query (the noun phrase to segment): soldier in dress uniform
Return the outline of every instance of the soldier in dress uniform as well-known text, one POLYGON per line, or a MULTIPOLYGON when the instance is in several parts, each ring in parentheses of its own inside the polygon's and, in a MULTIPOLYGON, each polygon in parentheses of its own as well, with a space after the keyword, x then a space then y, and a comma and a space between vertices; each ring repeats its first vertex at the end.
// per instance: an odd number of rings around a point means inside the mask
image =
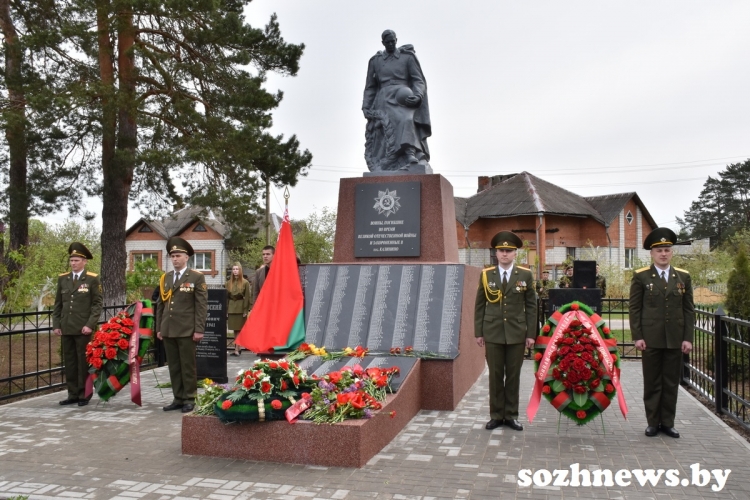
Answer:
POLYGON ((533 287, 533 276, 530 270, 515 264, 516 253, 523 243, 517 235, 508 231, 501 231, 492 238, 491 245, 496 251, 498 266, 487 268, 482 271, 475 304, 475 335, 478 346, 485 348, 487 364, 489 369, 490 418, 485 427, 490 430, 504 424, 520 432, 523 428, 518 419, 520 375, 525 348, 533 347, 537 331, 537 307, 536 294, 533 287))
POLYGON ((644 401, 647 420, 646 436, 656 436, 659 431, 673 438, 679 438, 679 433, 674 427, 678 389, 680 380, 683 354, 691 353, 694 333, 694 315, 693 292, 690 275, 687 271, 669 266, 673 255, 672 247, 676 242, 676 234, 668 228, 656 228, 645 239, 644 248, 650 250, 653 264, 635 271, 631 282, 629 306, 630 327, 636 348, 643 352, 642 363, 644 386, 644 401))
POLYGON ((184 414, 193 410, 197 389, 196 358, 195 360, 196 345, 203 338, 207 314, 208 299, 207 286, 203 274, 187 268, 188 259, 194 255, 193 247, 181 237, 171 237, 166 244, 174 270, 162 275, 159 287, 160 293, 157 301, 156 324, 157 337, 164 341, 173 395, 173 402, 163 408, 164 412, 181 409, 184 414))
POLYGON ((87 260, 94 258, 83 243, 75 242, 70 244, 68 251, 71 272, 59 274, 53 313, 53 333, 61 337, 68 397, 58 403, 62 405, 76 404, 83 406, 87 405, 89 400, 85 398, 85 385, 88 374, 88 364, 86 360, 86 347, 91 338, 91 333, 96 329, 103 306, 101 282, 96 274, 85 270, 87 260))

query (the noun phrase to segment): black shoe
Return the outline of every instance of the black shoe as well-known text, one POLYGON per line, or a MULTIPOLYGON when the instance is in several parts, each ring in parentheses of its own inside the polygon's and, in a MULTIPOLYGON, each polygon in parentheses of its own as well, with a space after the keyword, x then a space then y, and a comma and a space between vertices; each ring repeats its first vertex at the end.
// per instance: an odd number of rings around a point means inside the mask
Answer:
POLYGON ((659 430, 668 436, 674 438, 679 438, 680 436, 679 432, 673 427, 668 427, 662 426, 660 423, 659 430))
POLYGON ((521 431, 523 430, 523 426, 518 420, 514 419, 506 419, 505 421, 505 425, 517 431, 521 431))
POLYGON ((181 409, 185 406, 183 404, 173 403, 170 404, 170 405, 163 407, 163 411, 171 411, 181 409))
POLYGON ((488 430, 492 430, 502 425, 504 421, 501 419, 490 419, 484 427, 488 430))
POLYGON ((71 398, 60 401, 59 400, 59 405, 69 405, 78 403, 80 401, 77 399, 69 399, 71 398))
POLYGON ((77 404, 81 407, 88 405, 89 401, 89 399, 80 399, 77 404))
POLYGON ((659 429, 656 427, 652 426, 648 426, 645 431, 645 435, 649 437, 653 437, 657 435, 659 429))
POLYGON ((182 405, 182 413, 189 413, 193 411, 194 409, 194 404, 190 403, 189 403, 182 405))

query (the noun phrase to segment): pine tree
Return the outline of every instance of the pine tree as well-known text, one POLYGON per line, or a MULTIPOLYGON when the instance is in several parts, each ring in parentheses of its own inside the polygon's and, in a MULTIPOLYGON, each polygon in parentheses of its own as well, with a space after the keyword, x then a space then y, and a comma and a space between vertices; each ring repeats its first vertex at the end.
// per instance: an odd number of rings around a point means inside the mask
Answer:
POLYGON ((738 250, 735 260, 735 266, 729 277, 727 284, 727 294, 725 304, 728 312, 733 315, 745 318, 750 318, 750 266, 745 247, 741 246, 738 250))

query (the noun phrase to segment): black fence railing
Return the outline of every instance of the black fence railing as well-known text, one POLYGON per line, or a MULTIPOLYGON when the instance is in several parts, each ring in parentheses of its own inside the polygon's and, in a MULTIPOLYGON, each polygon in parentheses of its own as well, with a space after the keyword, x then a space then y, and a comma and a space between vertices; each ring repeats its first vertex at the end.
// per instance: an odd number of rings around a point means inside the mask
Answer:
MULTIPOLYGON (((59 389, 65 387, 64 369, 60 338, 52 333, 52 309, 0 313, 0 401, 14 399, 27 395, 49 390, 59 389)), ((104 306, 100 323, 104 323, 126 306, 104 306)), ((153 350, 148 353, 141 366, 145 370, 155 365, 153 350)))
POLYGON ((727 316, 720 307, 715 310, 696 309, 695 337, 692 355, 686 356, 682 381, 714 404, 716 413, 727 415, 748 430, 750 430, 750 320, 727 316))

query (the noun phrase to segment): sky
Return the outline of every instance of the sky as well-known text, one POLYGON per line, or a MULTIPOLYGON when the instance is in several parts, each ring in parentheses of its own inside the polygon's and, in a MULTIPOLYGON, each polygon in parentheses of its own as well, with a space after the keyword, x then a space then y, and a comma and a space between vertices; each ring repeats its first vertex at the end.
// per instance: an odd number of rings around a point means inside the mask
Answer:
MULTIPOLYGON (((247 21, 260 27, 276 12, 285 40, 306 45, 297 77, 268 76, 267 89, 284 91, 284 99, 274 114, 273 134, 297 135, 302 147, 313 152, 313 163, 308 175, 291 189, 290 216, 301 219, 322 206, 336 208, 340 177, 360 177, 367 169, 364 158, 365 126, 361 105, 368 59, 383 48, 379 38, 385 28, 396 31, 399 45, 413 44, 426 77, 433 134, 429 141, 432 169, 451 181, 456 197, 476 194, 477 176, 527 172, 586 197, 636 191, 658 225, 678 228, 676 221, 698 196, 707 177, 750 157, 750 29, 750 1, 532 1, 479 0, 451 1, 254 0, 246 9, 247 21)), ((283 189, 274 189, 271 197, 272 211, 283 213, 283 189)), ((141 215, 131 209, 128 225, 141 215)))

